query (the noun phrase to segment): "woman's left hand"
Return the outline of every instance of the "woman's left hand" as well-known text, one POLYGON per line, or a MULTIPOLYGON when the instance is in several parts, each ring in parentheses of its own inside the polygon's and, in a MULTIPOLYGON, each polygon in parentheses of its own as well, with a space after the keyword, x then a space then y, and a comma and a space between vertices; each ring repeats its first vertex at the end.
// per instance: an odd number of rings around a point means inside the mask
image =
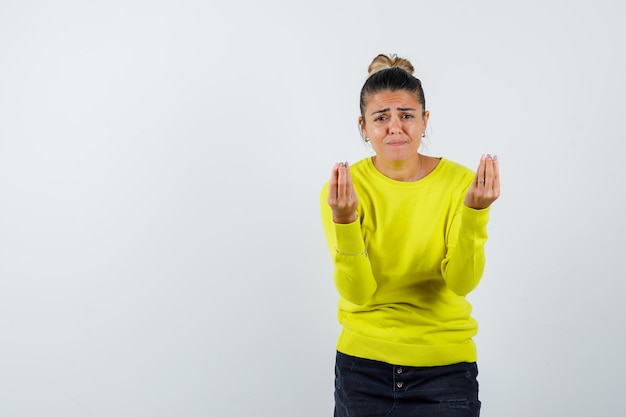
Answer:
POLYGON ((465 199, 465 205, 471 208, 479 210, 487 208, 499 197, 500 192, 499 163, 497 157, 498 156, 482 155, 474 180, 467 193, 465 199))

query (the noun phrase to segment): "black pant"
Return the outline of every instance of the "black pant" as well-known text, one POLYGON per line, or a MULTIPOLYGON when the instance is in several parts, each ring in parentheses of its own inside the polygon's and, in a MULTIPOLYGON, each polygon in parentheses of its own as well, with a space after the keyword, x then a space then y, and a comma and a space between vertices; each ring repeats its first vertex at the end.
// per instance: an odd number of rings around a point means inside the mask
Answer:
POLYGON ((335 372, 335 417, 462 417, 478 417, 480 412, 480 402, 478 398, 478 384, 477 379, 478 371, 476 363, 460 363, 451 365, 428 367, 412 367, 389 364, 382 362, 354 357, 337 352, 335 372))

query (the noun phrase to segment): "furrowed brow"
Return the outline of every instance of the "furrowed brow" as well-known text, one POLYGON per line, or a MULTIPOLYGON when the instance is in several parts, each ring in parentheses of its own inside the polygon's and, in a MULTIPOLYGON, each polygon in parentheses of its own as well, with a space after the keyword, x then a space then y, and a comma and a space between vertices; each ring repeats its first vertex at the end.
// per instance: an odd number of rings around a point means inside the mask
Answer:
POLYGON ((382 113, 385 113, 390 111, 390 108, 386 108, 378 110, 377 110, 371 113, 371 115, 382 113))

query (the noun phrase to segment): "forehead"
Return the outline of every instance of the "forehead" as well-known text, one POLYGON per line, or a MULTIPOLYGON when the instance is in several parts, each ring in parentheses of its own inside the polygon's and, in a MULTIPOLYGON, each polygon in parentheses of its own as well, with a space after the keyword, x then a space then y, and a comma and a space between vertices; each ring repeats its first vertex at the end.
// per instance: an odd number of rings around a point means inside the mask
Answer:
POLYGON ((369 109, 375 110, 383 108, 389 108, 394 109, 397 107, 408 108, 414 108, 417 110, 421 110, 421 105, 416 95, 415 94, 404 90, 390 91, 386 90, 367 96, 366 108, 369 109))

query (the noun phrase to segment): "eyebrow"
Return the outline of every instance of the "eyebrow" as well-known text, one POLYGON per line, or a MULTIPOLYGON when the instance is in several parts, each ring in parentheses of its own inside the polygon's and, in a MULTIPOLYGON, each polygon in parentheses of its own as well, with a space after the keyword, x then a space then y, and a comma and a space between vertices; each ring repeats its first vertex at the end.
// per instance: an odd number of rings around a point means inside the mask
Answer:
MULTIPOLYGON (((414 108, 406 107, 399 107, 395 109, 399 111, 418 111, 414 108)), ((390 108, 386 108, 378 110, 377 110, 371 113, 371 115, 382 113, 384 113, 390 111, 390 108)))

